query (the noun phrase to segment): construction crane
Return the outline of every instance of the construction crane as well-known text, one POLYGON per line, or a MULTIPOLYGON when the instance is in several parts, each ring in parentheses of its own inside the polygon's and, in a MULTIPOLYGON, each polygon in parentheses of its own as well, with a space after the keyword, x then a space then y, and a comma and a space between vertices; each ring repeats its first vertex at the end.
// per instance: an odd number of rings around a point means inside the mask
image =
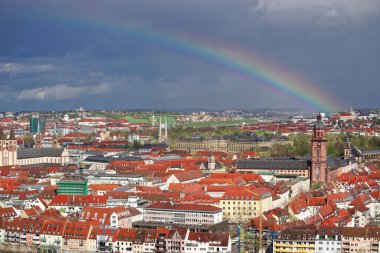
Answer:
POLYGON ((263 215, 262 209, 263 211, 262 204, 262 196, 260 193, 260 204, 259 215, 260 213, 259 222, 259 239, 258 252, 260 253, 264 253, 265 251, 265 249, 263 247, 263 220, 262 213, 263 215))

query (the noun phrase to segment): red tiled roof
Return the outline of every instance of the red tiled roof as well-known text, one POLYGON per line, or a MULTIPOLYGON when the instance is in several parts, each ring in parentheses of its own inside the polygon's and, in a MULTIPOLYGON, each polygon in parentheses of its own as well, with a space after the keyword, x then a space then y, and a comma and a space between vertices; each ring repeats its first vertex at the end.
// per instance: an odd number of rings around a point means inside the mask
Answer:
POLYGON ((199 169, 198 171, 188 171, 180 173, 174 175, 180 182, 184 182, 196 179, 203 178, 204 176, 203 171, 202 173, 199 169))
POLYGON ((105 206, 105 204, 108 198, 107 196, 86 196, 66 195, 56 195, 52 200, 49 205, 50 206, 105 206))
POLYGON ((77 221, 68 221, 66 224, 62 238, 68 239, 72 239, 85 240, 88 238, 89 238, 90 231, 92 227, 86 223, 77 221))

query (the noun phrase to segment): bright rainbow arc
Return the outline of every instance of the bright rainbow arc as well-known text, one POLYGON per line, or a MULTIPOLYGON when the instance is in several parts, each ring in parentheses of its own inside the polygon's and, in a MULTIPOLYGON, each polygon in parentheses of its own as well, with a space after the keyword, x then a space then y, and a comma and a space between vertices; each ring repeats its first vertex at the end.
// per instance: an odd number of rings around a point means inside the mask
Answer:
POLYGON ((76 25, 85 25, 111 32, 117 33, 121 32, 131 36, 135 36, 167 48, 175 49, 222 68, 240 77, 270 90, 280 96, 286 96, 292 99, 293 102, 311 111, 318 111, 333 112, 341 110, 343 107, 338 101, 324 92, 316 88, 316 85, 312 85, 287 71, 267 62, 263 59, 251 52, 246 52, 235 48, 223 47, 217 47, 203 39, 192 37, 182 34, 171 34, 167 32, 140 27, 136 26, 132 27, 106 21, 100 21, 87 18, 70 17, 69 20, 62 17, 64 22, 70 22, 76 25))

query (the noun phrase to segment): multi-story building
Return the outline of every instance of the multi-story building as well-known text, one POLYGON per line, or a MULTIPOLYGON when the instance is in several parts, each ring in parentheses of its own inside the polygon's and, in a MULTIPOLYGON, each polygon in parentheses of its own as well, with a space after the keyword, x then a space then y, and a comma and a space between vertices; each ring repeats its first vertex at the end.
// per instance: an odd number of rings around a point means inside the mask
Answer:
POLYGON ((111 156, 98 155, 94 156, 88 156, 83 162, 84 165, 89 165, 91 170, 105 170, 110 163, 114 161, 142 161, 144 160, 140 157, 134 156, 111 156))
POLYGON ((67 221, 63 219, 53 219, 49 218, 51 219, 46 219, 40 231, 40 248, 46 248, 51 249, 58 248, 56 249, 62 248, 62 237, 67 221))
POLYGON ((268 211, 272 209, 272 196, 270 192, 259 189, 252 190, 246 189, 241 190, 227 190, 222 197, 220 201, 220 206, 223 211, 223 218, 228 220, 231 223, 240 223, 245 222, 251 219, 260 215, 264 212, 268 211))
POLYGON ((141 212, 134 208, 128 208, 121 206, 111 208, 97 207, 90 207, 86 206, 88 207, 83 207, 80 217, 83 220, 91 221, 95 220, 100 222, 102 225, 110 227, 115 228, 121 227, 128 228, 132 227, 132 223, 135 221, 140 221, 144 218, 141 212))
POLYGON ((99 226, 101 227, 94 227, 91 232, 88 242, 88 249, 94 252, 111 252, 114 248, 115 242, 118 236, 118 229, 99 226))
POLYGON ((168 237, 166 241, 167 252, 170 253, 175 253, 184 252, 185 242, 186 238, 188 238, 188 233, 191 231, 186 227, 180 227, 174 230, 170 230, 169 233, 168 237))
POLYGON ((309 226, 304 226, 287 228, 281 232, 275 237, 273 245, 273 253, 280 253, 297 252, 302 253, 315 252, 316 245, 316 241, 317 229, 315 225, 307 225, 309 226))
POLYGON ((70 213, 74 213, 82 211, 83 207, 87 206, 98 207, 106 207, 107 196, 89 196, 69 195, 56 195, 50 203, 49 207, 54 208, 59 211, 65 213, 69 214, 70 213))
POLYGON ((231 253, 231 242, 229 234, 225 233, 226 234, 221 234, 201 232, 189 232, 187 236, 185 245, 183 253, 193 253, 212 252, 231 253))
POLYGON ((81 176, 73 175, 71 176, 67 176, 58 181, 57 186, 57 194, 78 195, 88 195, 88 180, 81 176))
POLYGON ((132 252, 137 252, 141 253, 146 252, 154 252, 155 248, 156 240, 156 236, 157 230, 151 229, 142 230, 144 229, 138 229, 136 232, 132 245, 132 252))
POLYGON ((236 172, 241 173, 267 174, 269 173, 278 176, 291 176, 308 178, 311 166, 311 162, 306 159, 299 159, 279 157, 275 157, 271 158, 267 158, 256 160, 249 160, 251 159, 243 160, 238 160, 236 167, 236 172))
POLYGON ((96 175, 91 175, 87 176, 88 182, 88 184, 117 184, 125 186, 128 185, 146 185, 148 184, 147 180, 142 177, 143 176, 132 174, 94 174, 96 175))
POLYGON ((318 253, 336 253, 341 252, 342 244, 342 232, 343 234, 342 228, 336 227, 331 227, 323 226, 318 229, 318 231, 316 237, 316 241, 315 252, 318 253))
POLYGON ((342 243, 341 252, 380 252, 380 228, 371 228, 343 227, 342 230, 342 243))
POLYGON ((144 217, 144 221, 147 221, 171 223, 189 225, 215 224, 223 221, 222 209, 214 206, 208 205, 182 204, 156 203, 154 203, 146 207, 145 206, 144 217))
POLYGON ((62 249, 64 250, 81 251, 85 251, 89 249, 88 240, 90 236, 92 228, 94 228, 92 226, 84 222, 74 221, 68 221, 66 224, 62 238, 63 240, 63 244, 62 249))
MULTIPOLYGON (((191 154, 195 154, 199 151, 207 150, 208 151, 215 151, 235 153, 241 152, 252 148, 261 147, 268 147, 272 146, 274 142, 265 142, 250 138, 246 139, 247 138, 237 139, 224 138, 220 137, 218 138, 212 137, 214 138, 194 138, 186 139, 182 138, 177 141, 177 150, 186 150, 191 154)), ((285 141, 280 142, 283 143, 290 143, 285 141)))
POLYGON ((46 121, 44 117, 34 116, 29 119, 29 132, 35 134, 35 133, 39 133, 43 130, 45 130, 46 126, 46 121))
POLYGON ((124 228, 120 228, 118 234, 117 238, 114 244, 114 249, 116 252, 125 253, 131 253, 132 251, 132 246, 134 239, 136 235, 137 230, 136 229, 124 228))

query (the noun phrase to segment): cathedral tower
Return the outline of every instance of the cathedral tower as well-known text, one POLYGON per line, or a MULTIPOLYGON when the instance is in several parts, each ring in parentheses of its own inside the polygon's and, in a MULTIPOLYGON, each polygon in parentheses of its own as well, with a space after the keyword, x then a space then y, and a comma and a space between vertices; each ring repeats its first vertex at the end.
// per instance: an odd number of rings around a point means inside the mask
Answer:
POLYGON ((317 182, 326 183, 327 181, 327 139, 325 135, 325 126, 321 119, 321 115, 319 112, 317 116, 317 121, 313 128, 312 145, 312 170, 311 174, 313 183, 317 182))
POLYGON ((15 137, 14 129, 13 128, 11 129, 9 138, 8 140, 4 134, 2 127, 0 130, 0 165, 3 166, 12 165, 16 165, 17 163, 17 141, 15 137))

